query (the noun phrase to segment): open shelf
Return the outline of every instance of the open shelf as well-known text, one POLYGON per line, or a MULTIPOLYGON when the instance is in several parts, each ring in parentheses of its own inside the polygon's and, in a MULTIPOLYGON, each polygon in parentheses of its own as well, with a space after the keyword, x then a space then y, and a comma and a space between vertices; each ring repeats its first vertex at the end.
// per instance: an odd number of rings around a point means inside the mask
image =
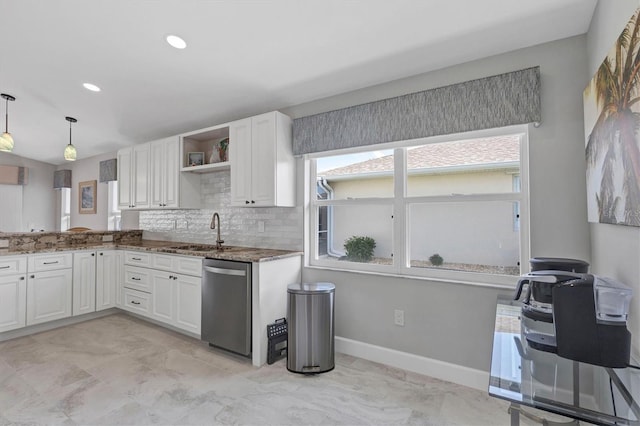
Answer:
POLYGON ((204 173, 229 169, 228 151, 229 125, 225 124, 181 135, 181 148, 182 152, 181 165, 181 171, 204 173), (221 161, 219 154, 218 147, 221 141, 227 139, 227 156, 221 161))
POLYGON ((213 163, 197 166, 192 166, 182 167, 181 170, 183 172, 202 173, 206 173, 224 170, 228 170, 230 168, 230 164, 229 160, 224 162, 213 163))

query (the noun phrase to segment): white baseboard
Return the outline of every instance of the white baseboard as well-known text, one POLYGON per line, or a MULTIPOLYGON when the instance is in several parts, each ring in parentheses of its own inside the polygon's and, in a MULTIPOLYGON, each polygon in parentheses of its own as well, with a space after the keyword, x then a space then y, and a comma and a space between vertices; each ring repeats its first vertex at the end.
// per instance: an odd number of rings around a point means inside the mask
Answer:
POLYGON ((104 310, 85 314, 78 316, 74 316, 48 322, 38 324, 0 333, 0 342, 33 334, 51 330, 57 328, 82 322, 114 314, 120 312, 120 310, 116 308, 111 308, 104 310))
POLYGON ((338 352, 409 371, 451 382, 486 392, 488 390, 489 376, 487 372, 466 367, 395 350, 337 336, 335 340, 335 350, 338 352))

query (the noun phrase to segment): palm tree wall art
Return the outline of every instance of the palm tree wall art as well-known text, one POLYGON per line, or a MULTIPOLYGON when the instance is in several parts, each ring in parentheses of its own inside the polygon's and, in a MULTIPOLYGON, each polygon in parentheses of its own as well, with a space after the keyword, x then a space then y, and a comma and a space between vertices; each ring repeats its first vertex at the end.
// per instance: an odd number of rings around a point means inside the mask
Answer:
POLYGON ((640 151, 639 146, 640 112, 640 13, 640 7, 631 18, 585 90, 583 95, 585 116, 587 179, 588 221, 593 222, 640 226, 640 151))

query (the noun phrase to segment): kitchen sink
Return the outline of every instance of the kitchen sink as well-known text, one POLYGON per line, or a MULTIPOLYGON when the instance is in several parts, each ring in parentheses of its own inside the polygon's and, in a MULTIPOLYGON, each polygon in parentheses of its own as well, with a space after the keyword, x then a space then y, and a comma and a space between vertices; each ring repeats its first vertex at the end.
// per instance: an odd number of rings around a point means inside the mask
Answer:
POLYGON ((200 252, 219 251, 236 251, 241 248, 229 246, 224 246, 220 249, 217 249, 215 245, 203 244, 187 244, 185 245, 179 245, 167 247, 170 249, 192 251, 200 252))
POLYGON ((216 250, 216 249, 215 245, 199 244, 190 244, 186 245, 181 245, 171 246, 167 248, 179 250, 196 251, 212 251, 216 250))

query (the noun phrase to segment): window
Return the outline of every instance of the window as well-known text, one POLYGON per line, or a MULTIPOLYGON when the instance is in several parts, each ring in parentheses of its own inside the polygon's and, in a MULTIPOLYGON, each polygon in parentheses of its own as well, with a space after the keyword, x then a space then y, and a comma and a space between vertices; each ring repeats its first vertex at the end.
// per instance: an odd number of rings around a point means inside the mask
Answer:
POLYGON ((71 203, 71 188, 60 188, 60 231, 67 231, 70 227, 71 203))
POLYGON ((416 141, 394 144, 391 149, 366 151, 310 158, 311 190, 309 217, 311 252, 309 259, 310 265, 398 274, 501 284, 512 283, 514 275, 519 275, 521 257, 528 258, 528 226, 521 225, 521 211, 528 211, 526 195, 526 127, 509 128, 479 133, 479 137, 451 138, 416 141), (371 252, 371 239, 376 243, 370 256, 359 256, 371 252), (346 242, 353 237, 357 240, 347 246, 346 242))
POLYGON ((108 219, 107 230, 121 230, 121 212, 118 207, 118 188, 117 181, 107 181, 108 187, 108 219))

